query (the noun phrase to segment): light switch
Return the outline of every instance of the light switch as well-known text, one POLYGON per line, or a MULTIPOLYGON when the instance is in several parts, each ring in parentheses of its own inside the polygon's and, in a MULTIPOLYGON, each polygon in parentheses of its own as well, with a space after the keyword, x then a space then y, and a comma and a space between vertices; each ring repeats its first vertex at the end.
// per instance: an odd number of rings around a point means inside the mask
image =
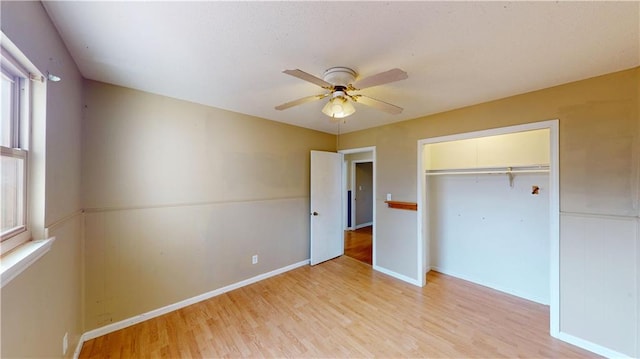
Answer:
POLYGON ((387 201, 391 201, 392 200, 392 196, 391 193, 387 193, 386 195, 386 199, 387 201))

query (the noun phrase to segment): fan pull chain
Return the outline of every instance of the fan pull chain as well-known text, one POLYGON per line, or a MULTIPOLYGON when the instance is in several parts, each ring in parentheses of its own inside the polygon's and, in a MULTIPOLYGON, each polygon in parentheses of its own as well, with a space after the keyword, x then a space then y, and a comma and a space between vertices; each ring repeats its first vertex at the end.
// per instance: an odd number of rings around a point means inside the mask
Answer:
POLYGON ((340 122, 338 119, 337 124, 337 128, 336 145, 336 151, 339 151, 340 147, 339 148, 340 134, 340 122))

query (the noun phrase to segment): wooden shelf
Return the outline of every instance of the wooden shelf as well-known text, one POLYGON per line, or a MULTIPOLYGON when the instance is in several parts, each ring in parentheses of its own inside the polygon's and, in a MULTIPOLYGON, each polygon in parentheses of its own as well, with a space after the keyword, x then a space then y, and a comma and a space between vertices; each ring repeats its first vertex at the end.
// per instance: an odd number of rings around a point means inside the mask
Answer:
POLYGON ((386 204, 387 202, 388 207, 391 208, 409 210, 417 211, 417 203, 413 202, 390 201, 385 201, 386 204))

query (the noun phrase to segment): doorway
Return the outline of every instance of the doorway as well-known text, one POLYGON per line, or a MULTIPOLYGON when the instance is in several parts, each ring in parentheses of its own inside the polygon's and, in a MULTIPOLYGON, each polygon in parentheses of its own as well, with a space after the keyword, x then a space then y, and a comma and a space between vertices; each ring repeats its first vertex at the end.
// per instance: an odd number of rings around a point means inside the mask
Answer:
POLYGON ((358 260, 367 264, 372 265, 372 254, 373 244, 372 242, 373 226, 369 225, 355 230, 344 230, 344 255, 358 260))
POLYGON ((357 230, 364 227, 372 226, 373 222, 373 162, 368 160, 353 160, 351 166, 351 205, 352 210, 351 217, 351 223, 353 223, 353 229, 357 230))
POLYGON ((344 155, 343 172, 343 209, 344 249, 345 255, 371 265, 375 264, 375 206, 376 202, 375 195, 376 191, 375 168, 375 147, 368 147, 338 151, 344 155))

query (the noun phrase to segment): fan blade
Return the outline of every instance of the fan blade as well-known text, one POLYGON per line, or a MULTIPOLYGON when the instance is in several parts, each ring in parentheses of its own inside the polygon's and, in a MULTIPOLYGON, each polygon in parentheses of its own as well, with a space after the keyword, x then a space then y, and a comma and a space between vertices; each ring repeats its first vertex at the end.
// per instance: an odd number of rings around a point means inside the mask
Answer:
POLYGON ((326 89, 332 89, 333 85, 315 76, 298 69, 294 70, 284 70, 283 73, 296 77, 305 81, 310 82, 319 86, 326 89))
POLYGON ((355 102, 360 103, 391 114, 400 114, 403 110, 403 108, 366 96, 362 95, 354 95, 350 96, 355 102))
POLYGON ((352 86, 354 90, 358 90, 376 86, 393 82, 409 78, 406 72, 400 69, 396 68, 375 75, 373 75, 365 78, 361 80, 355 82, 352 86))
POLYGON ((330 94, 323 94, 319 95, 309 96, 285 103, 275 107, 276 110, 283 110, 305 103, 316 100, 319 100, 324 98, 328 96, 330 94))

